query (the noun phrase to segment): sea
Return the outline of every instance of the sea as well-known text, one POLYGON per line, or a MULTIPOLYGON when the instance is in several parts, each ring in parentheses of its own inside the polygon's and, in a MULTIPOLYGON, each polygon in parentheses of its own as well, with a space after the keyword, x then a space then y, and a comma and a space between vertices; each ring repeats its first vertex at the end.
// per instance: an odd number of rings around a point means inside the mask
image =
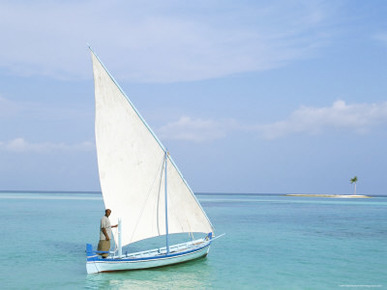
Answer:
POLYGON ((11 192, 1 191, 0 196, 0 207, 3 217, 0 239, 3 251, 0 266, 0 289, 371 289, 387 289, 387 196, 375 196, 365 199, 347 199, 289 196, 277 194, 196 194, 199 200, 214 226, 216 235, 226 234, 214 241, 207 257, 178 265, 145 270, 87 275, 85 264, 86 259, 85 248, 86 243, 98 244, 99 220, 105 212, 101 193, 70 192, 11 192))

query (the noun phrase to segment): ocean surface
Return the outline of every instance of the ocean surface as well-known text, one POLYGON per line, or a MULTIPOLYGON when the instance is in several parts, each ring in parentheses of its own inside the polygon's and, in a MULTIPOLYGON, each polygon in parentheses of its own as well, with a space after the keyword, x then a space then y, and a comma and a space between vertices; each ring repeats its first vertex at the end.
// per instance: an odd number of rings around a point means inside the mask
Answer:
POLYGON ((179 265, 149 270, 87 275, 85 265, 85 243, 90 242, 97 245, 99 221, 104 213, 103 201, 99 193, 78 193, 0 192, 0 209, 4 218, 1 228, 2 261, 0 265, 0 289, 219 289, 387 289, 387 197, 382 196, 365 199, 342 199, 303 197, 291 197, 280 195, 197 194, 198 198, 216 229, 216 234, 227 234, 214 242, 207 258, 179 265))

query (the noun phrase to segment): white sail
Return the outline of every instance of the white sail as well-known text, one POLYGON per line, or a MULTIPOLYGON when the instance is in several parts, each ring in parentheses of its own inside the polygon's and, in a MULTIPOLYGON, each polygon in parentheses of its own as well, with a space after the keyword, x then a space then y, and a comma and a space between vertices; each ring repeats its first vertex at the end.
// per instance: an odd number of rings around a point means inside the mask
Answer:
MULTIPOLYGON (((165 149, 112 77, 95 54, 91 52, 93 64, 95 87, 96 115, 95 126, 99 174, 105 207, 113 210, 110 217, 112 225, 117 223, 119 217, 122 222, 122 246, 144 239, 166 234, 165 215, 165 200, 164 171, 165 149)), ((208 233, 213 232, 213 228, 208 218, 170 156, 167 160, 168 208, 168 233, 199 232, 208 233)))

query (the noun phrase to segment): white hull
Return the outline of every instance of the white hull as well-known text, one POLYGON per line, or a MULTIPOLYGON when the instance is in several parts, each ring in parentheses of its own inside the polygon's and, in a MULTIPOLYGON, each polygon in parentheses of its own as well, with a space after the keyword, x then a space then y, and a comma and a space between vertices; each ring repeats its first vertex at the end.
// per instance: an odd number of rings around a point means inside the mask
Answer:
POLYGON ((207 255, 210 247, 211 241, 198 240, 193 242, 171 246, 168 255, 165 251, 165 248, 131 254, 127 256, 117 257, 109 257, 105 259, 95 255, 93 256, 88 256, 86 267, 88 274, 91 274, 103 272, 107 272, 131 270, 135 270, 160 267, 185 262, 199 258, 207 255))

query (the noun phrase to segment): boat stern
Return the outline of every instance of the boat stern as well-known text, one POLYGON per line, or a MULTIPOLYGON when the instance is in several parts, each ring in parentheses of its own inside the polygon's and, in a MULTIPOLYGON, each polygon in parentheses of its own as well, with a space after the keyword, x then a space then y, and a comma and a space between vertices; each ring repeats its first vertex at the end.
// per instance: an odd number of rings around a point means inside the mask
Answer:
POLYGON ((86 269, 88 274, 92 274, 99 273, 98 269, 95 262, 98 258, 91 244, 86 244, 86 254, 87 258, 86 265, 86 269))

